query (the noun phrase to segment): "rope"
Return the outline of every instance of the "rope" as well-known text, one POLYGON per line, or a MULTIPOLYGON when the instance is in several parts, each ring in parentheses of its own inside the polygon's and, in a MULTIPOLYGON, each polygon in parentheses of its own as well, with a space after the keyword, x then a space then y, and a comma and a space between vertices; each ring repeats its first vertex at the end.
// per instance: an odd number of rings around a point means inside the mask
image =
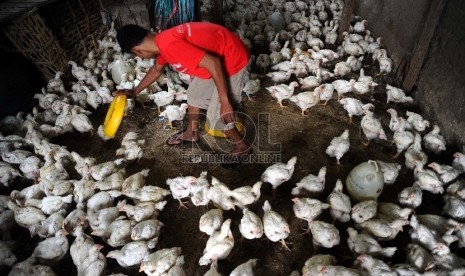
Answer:
POLYGON ((190 22, 194 21, 195 12, 194 8, 195 8, 194 0, 152 0, 155 1, 153 8, 154 19, 152 23, 156 29, 161 30, 178 25, 183 23, 190 22))

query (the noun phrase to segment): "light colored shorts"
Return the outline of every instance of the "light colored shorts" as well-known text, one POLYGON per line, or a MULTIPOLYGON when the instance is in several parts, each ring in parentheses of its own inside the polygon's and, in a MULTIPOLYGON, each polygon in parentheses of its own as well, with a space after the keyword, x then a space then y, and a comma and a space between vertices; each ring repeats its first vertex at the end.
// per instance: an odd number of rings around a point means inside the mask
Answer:
MULTIPOLYGON (((210 129, 220 130, 223 131, 226 125, 221 121, 220 110, 221 105, 219 99, 217 89, 213 79, 203 79, 194 77, 187 90, 187 103, 192 106, 207 110, 207 123, 210 129)), ((228 95, 232 105, 236 109, 242 98, 242 90, 249 77, 248 67, 246 66, 231 77, 227 78, 229 91, 228 95)))

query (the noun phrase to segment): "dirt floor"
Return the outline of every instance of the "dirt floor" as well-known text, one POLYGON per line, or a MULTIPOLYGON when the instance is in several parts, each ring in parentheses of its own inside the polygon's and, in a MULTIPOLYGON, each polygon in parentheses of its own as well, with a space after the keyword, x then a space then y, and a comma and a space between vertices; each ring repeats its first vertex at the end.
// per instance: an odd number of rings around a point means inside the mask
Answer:
MULTIPOLYGON (((403 155, 394 161, 389 154, 395 154, 395 146, 387 142, 375 142, 365 148, 361 142, 360 118, 354 118, 355 123, 349 126, 346 112, 334 97, 326 107, 319 106, 309 109, 307 117, 301 117, 299 108, 289 102, 284 103, 288 106, 282 110, 263 87, 271 85, 270 80, 262 79, 262 89, 254 97, 255 101, 249 101, 245 96, 242 103, 244 112, 249 118, 244 120, 246 128, 246 140, 254 147, 253 155, 257 157, 267 156, 274 159, 256 161, 231 169, 223 169, 218 163, 210 162, 192 163, 190 158, 194 153, 205 158, 215 153, 226 153, 231 146, 226 139, 214 138, 204 133, 200 142, 193 147, 175 148, 165 145, 165 140, 171 135, 182 129, 182 124, 177 125, 178 130, 166 129, 165 123, 159 121, 155 105, 144 108, 138 105, 130 116, 125 117, 115 139, 104 142, 96 135, 71 134, 52 140, 56 143, 66 145, 70 151, 76 151, 84 156, 92 156, 102 162, 115 159, 115 150, 119 147, 122 137, 129 131, 136 131, 146 142, 143 159, 127 166, 127 176, 148 167, 151 171, 145 184, 158 186, 168 189, 165 179, 183 175, 198 175, 203 171, 227 184, 231 189, 246 185, 253 185, 260 177, 266 167, 279 160, 285 162, 295 155, 298 159, 293 177, 277 189, 277 196, 273 198, 270 184, 263 184, 261 199, 249 208, 259 215, 263 215, 262 205, 265 200, 269 201, 273 209, 287 219, 292 233, 286 240, 291 251, 283 250, 280 244, 271 242, 265 237, 259 240, 241 240, 238 227, 242 213, 240 209, 225 212, 223 217, 232 219, 232 231, 235 238, 235 245, 228 258, 219 262, 219 271, 227 276, 235 267, 251 258, 259 258, 255 275, 288 275, 294 270, 300 271, 305 261, 315 253, 327 253, 336 256, 341 265, 352 266, 355 259, 349 250, 345 241, 347 236, 345 229, 353 223, 336 223, 341 235, 341 244, 331 249, 321 248, 314 252, 311 234, 304 234, 305 224, 293 215, 291 190, 301 178, 311 173, 316 175, 322 166, 327 166, 326 189, 318 198, 324 202, 338 178, 344 180, 353 167, 370 159, 404 163, 403 155), (327 156, 324 151, 332 138, 341 134, 346 128, 350 129, 351 148, 341 160, 343 166, 337 165, 335 159, 327 156)), ((208 238, 198 230, 199 217, 212 207, 195 207, 189 202, 186 209, 179 207, 179 202, 168 196, 168 202, 158 219, 164 223, 157 248, 181 247, 185 260, 184 269, 188 275, 203 275, 210 267, 197 265, 208 238)), ((393 134, 388 130, 389 116, 386 111, 384 85, 392 81, 386 77, 374 79, 380 84, 375 91, 374 98, 368 97, 362 98, 364 102, 372 101, 376 106, 375 114, 381 118, 389 138, 393 134)), ((379 200, 396 202, 398 192, 413 183, 413 173, 404 166, 397 182, 384 190, 379 200)), ((15 252, 21 261, 31 254, 39 238, 31 239, 25 229, 18 228, 12 237, 20 243, 15 252)), ((442 197, 424 192, 423 204, 415 212, 439 214, 442 207, 442 197)), ((391 262, 396 263, 405 261, 404 245, 409 241, 408 231, 403 231, 392 241, 380 243, 384 246, 399 246, 391 262)), ((69 254, 58 265, 52 266, 59 275, 75 275, 76 271, 69 254)), ((114 259, 108 259, 107 273, 123 273, 129 275, 140 275, 136 270, 122 269, 114 259)), ((438 156, 430 156, 431 161, 435 160, 450 163, 454 148, 450 146, 448 151, 438 156)), ((93 119, 96 129, 103 120, 107 106, 96 111, 93 119)), ((328 209, 318 219, 331 222, 328 209)), ((369 64, 365 64, 367 74, 374 75, 369 64)), ((101 251, 105 254, 112 249, 107 246, 101 251)), ((396 107, 403 115, 406 108, 396 107)), ((409 110, 418 110, 414 107, 408 107, 409 110)), ((24 186, 29 183, 17 183, 24 186)))

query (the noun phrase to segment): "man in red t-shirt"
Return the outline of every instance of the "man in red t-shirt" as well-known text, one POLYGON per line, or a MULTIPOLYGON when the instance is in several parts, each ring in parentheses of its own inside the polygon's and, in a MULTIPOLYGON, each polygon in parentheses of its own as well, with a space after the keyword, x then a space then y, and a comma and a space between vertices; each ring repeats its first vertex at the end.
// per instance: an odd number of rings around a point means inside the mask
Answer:
POLYGON ((176 134, 169 138, 166 143, 171 146, 199 141, 199 123, 200 109, 206 109, 209 128, 222 130, 228 138, 232 140, 235 145, 231 152, 232 157, 230 162, 222 165, 229 167, 240 163, 240 157, 250 152, 251 148, 244 142, 235 125, 236 116, 232 105, 240 102, 243 86, 248 76, 247 67, 249 59, 248 51, 238 36, 221 26, 211 23, 193 22, 179 25, 158 33, 151 33, 138 25, 125 25, 117 32, 117 39, 123 52, 130 52, 142 58, 157 58, 155 65, 149 69, 146 75, 134 90, 117 91, 113 94, 124 94, 134 97, 159 78, 165 65, 168 64, 176 70, 194 76, 187 90, 188 113, 189 117, 188 127, 184 132, 176 134))

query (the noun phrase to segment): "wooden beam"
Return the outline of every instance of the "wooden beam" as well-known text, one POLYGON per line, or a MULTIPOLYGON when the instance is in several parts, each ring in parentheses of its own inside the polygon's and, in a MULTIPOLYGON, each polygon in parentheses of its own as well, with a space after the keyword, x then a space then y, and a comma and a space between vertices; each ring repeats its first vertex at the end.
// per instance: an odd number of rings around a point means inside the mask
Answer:
POLYGON ((339 24, 339 29, 338 40, 340 44, 343 40, 342 33, 349 30, 351 19, 352 21, 352 16, 354 8, 355 1, 353 0, 345 0, 344 5, 341 16, 341 20, 339 24))
POLYGON ((438 0, 436 1, 432 1, 425 21, 423 29, 418 41, 413 50, 413 54, 408 67, 402 86, 403 90, 407 92, 411 91, 420 73, 424 60, 429 48, 432 37, 438 24, 443 10, 448 0, 438 0))
POLYGON ((223 0, 216 0, 215 2, 215 6, 216 10, 215 11, 216 15, 215 22, 216 23, 220 25, 224 25, 223 10, 223 0))

